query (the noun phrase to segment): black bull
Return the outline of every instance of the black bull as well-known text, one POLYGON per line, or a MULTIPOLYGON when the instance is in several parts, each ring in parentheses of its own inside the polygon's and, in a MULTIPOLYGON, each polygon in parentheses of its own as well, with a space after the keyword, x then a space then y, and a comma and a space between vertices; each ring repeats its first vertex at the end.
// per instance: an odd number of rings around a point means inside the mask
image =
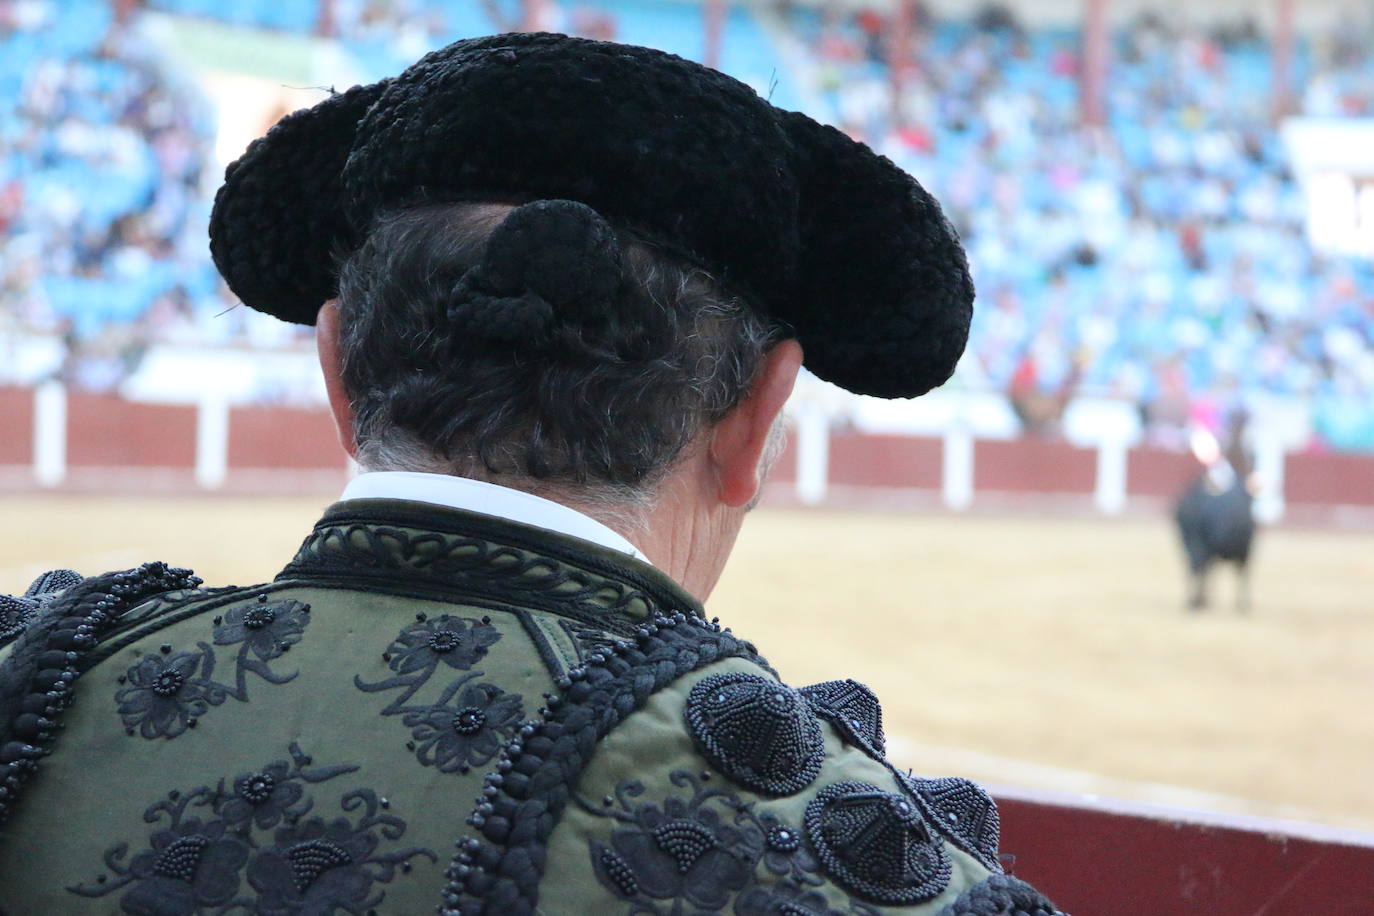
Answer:
POLYGON ((1237 477, 1228 488, 1218 491, 1209 486, 1205 475, 1200 475, 1181 495, 1175 507, 1175 516, 1188 560, 1192 590, 1188 606, 1195 611, 1206 607, 1206 574, 1214 561, 1228 561, 1236 564, 1238 577, 1237 609, 1248 612, 1250 602, 1248 567, 1255 531, 1252 509, 1253 499, 1243 480, 1237 477))

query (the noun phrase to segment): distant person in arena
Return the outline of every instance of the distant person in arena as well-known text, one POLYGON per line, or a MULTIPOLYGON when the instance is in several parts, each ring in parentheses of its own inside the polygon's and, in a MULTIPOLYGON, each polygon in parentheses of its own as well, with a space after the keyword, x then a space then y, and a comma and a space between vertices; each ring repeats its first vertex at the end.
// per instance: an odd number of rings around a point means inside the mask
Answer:
POLYGON ((248 307, 316 328, 326 386, 344 445, 363 468, 270 584, 209 589, 187 571, 158 564, 86 578, 53 572, 4 606, 6 643, 0 674, 0 909, 12 914, 589 914, 635 914, 1048 916, 1054 906, 999 867, 997 814, 989 796, 967 780, 917 778, 885 759, 879 700, 852 679, 795 688, 781 681, 753 645, 702 612, 767 471, 783 407, 801 365, 851 391, 891 398, 920 395, 948 378, 964 346, 974 297, 962 248, 934 199, 885 158, 802 115, 777 109, 728 76, 653 50, 547 35, 513 34, 460 42, 428 56, 395 79, 353 89, 285 119, 229 168, 211 220, 211 250, 228 283, 248 307))

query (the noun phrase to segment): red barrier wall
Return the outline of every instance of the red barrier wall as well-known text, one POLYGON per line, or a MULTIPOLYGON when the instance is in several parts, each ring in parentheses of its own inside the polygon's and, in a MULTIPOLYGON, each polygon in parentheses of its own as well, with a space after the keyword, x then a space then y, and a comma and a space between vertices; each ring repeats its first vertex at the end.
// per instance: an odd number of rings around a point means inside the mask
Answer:
POLYGON ((0 387, 0 465, 23 465, 32 462, 33 396, 32 390, 10 387, 0 387))
POLYGON ((1190 453, 1173 452, 1157 449, 1138 448, 1129 450, 1127 460, 1127 492, 1133 496, 1176 497, 1200 471, 1200 465, 1190 453))
POLYGON ((327 411, 283 407, 269 408, 246 407, 231 409, 229 421, 228 467, 232 470, 238 468, 322 469, 342 468, 346 461, 331 415, 327 411))
POLYGON ((940 489, 942 470, 942 441, 933 438, 886 435, 866 435, 848 431, 835 431, 831 436, 829 448, 829 482, 841 485, 875 485, 935 490, 940 489))
POLYGON ((1007 441, 979 440, 974 445, 974 489, 1009 492, 1056 493, 1088 494, 1094 491, 1096 476, 1096 452, 1076 447, 1064 442, 1033 439, 1007 441))
POLYGON ((1314 837, 1294 836, 1279 822, 1234 818, 1206 824, 1155 814, 1135 814, 1106 810, 1082 799, 1076 805, 998 798, 1005 870, 1031 883, 1071 916, 1353 916, 1366 916, 1374 910, 1374 838, 1332 829, 1314 837))
MULTIPOLYGON (((75 471, 93 468, 175 468, 188 471, 195 466, 197 408, 128 402, 116 397, 72 392, 68 398, 67 464, 75 471)), ((329 413, 322 408, 248 407, 230 410, 227 462, 232 483, 236 471, 342 471, 346 464, 329 413)), ((1036 494, 1084 497, 1095 491, 1097 452, 1057 441, 1025 440, 977 440, 974 444, 975 505, 980 495, 1036 494)), ((829 482, 852 496, 864 487, 905 490, 934 500, 942 486, 943 444, 939 438, 865 434, 839 428, 832 431, 829 447, 829 482)), ((1374 455, 1300 453, 1286 456, 1284 497, 1294 509, 1322 512, 1341 506, 1374 507, 1374 455)), ((1128 452, 1127 491, 1129 498, 1168 499, 1178 493, 1199 469, 1191 454, 1139 447, 1128 452)), ((9 474, 30 464, 33 457, 34 392, 24 388, 0 388, 0 464, 9 474)), ((771 483, 785 487, 796 478, 797 453, 794 434, 774 468, 771 483)), ((249 475, 238 478, 247 487, 266 479, 249 475)), ((31 476, 23 471, 15 480, 31 487, 31 476)))
POLYGON ((1374 460, 1367 456, 1336 454, 1309 454, 1301 453, 1288 456, 1285 469, 1285 494, 1289 502, 1296 503, 1374 506, 1374 460))
POLYGON ((193 467, 195 459, 196 408, 191 406, 169 406, 130 402, 113 396, 72 393, 67 398, 67 463, 73 467, 193 467))

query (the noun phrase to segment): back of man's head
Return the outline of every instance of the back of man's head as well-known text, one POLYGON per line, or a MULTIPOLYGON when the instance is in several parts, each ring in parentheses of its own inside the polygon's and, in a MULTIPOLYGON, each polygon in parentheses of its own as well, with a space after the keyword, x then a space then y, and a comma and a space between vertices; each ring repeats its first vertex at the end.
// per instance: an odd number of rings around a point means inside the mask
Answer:
POLYGON ((358 461, 365 469, 430 471, 477 478, 587 503, 643 504, 698 433, 721 419, 744 397, 768 347, 783 336, 781 328, 731 295, 705 270, 622 229, 613 229, 591 209, 566 201, 543 201, 519 207, 486 203, 426 204, 388 212, 375 221, 361 246, 342 260, 339 287, 341 375, 350 400, 358 461))

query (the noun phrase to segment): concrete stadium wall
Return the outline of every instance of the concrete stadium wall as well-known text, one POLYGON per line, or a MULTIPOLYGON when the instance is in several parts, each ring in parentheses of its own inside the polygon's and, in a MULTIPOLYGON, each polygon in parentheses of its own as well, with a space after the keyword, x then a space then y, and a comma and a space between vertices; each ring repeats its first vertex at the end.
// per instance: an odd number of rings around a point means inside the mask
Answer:
MULTIPOLYGON (((348 462, 339 447, 332 419, 323 409, 288 407, 232 407, 221 401, 194 406, 147 404, 110 396, 68 393, 52 385, 36 389, 0 388, 0 486, 13 490, 42 486, 89 490, 276 492, 337 489, 346 476, 348 462)), ((782 501, 843 506, 1076 509, 1111 514, 1136 507, 1153 509, 1178 493, 1199 470, 1191 455, 1144 447, 1110 449, 1084 448, 1062 441, 977 439, 955 433, 940 437, 864 433, 800 416, 772 475, 770 497, 782 501)), ((1374 525, 1374 456, 1299 452, 1277 456, 1276 516, 1319 522, 1333 519, 1374 525)))

